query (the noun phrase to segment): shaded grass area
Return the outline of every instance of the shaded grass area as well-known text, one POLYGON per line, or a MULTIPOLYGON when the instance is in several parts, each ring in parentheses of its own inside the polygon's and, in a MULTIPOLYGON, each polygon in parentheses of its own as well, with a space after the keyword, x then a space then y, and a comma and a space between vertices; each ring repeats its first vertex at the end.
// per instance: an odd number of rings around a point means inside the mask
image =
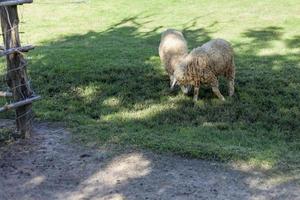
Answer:
POLYGON ((12 136, 12 130, 7 128, 0 128, 0 146, 1 146, 5 144, 9 141, 11 140, 12 136))
MULTIPOLYGON (((150 149, 160 152, 168 152, 191 157, 226 161, 231 160, 242 160, 259 166, 266 165, 273 167, 295 168, 299 167, 300 155, 300 100, 299 35, 294 35, 289 28, 293 26, 284 24, 276 25, 268 21, 256 27, 255 20, 250 17, 239 23, 233 22, 235 37, 231 37, 226 28, 232 19, 228 16, 223 23, 213 18, 214 14, 197 16, 193 13, 183 18, 184 22, 177 22, 170 20, 171 14, 163 13, 147 14, 153 12, 154 6, 144 14, 133 14, 123 18, 120 10, 120 19, 109 20, 104 17, 107 27, 94 28, 90 31, 88 26, 83 33, 75 33, 59 36, 55 39, 47 40, 47 34, 50 39, 52 34, 44 32, 45 38, 34 52, 30 53, 32 66, 30 70, 34 88, 45 98, 34 105, 38 119, 64 121, 72 128, 76 138, 88 143, 111 145, 127 145, 150 149), (232 41, 236 55, 237 76, 235 96, 223 103, 216 99, 209 88, 202 88, 200 92, 200 101, 194 106, 191 97, 185 96, 179 91, 171 93, 168 87, 168 78, 160 63, 157 51, 161 32, 169 24, 176 24, 174 27, 182 30, 188 41, 190 49, 198 46, 212 38, 221 37, 232 41), (198 24, 203 20, 208 24, 204 26, 198 24), (162 20, 158 17, 170 16, 162 20)), ((164 3, 175 9, 183 6, 187 9, 194 10, 179 0, 177 3, 164 3)), ((226 81, 221 80, 221 92, 227 95, 226 81)), ((240 8, 236 13, 242 14, 245 4, 235 2, 240 8)), ((66 22, 74 23, 75 19, 67 15, 66 22)), ((136 9, 141 12, 145 8, 137 4, 136 9)), ((48 9, 54 5, 43 5, 42 9, 48 9)), ((90 3, 96 7, 101 7, 96 3, 90 3)), ((213 6, 206 1, 207 7, 213 6)), ((223 8, 218 8, 212 7, 215 11, 223 8)), ((97 26, 91 22, 90 27, 97 26)), ((77 18, 79 24, 84 23, 77 18)))
POLYGON ((1 149, 1 147, 5 147, 13 141, 14 128, 13 127, 11 123, 6 120, 1 120, 0 123, 0 157, 1 159, 1 154, 3 149, 1 149))

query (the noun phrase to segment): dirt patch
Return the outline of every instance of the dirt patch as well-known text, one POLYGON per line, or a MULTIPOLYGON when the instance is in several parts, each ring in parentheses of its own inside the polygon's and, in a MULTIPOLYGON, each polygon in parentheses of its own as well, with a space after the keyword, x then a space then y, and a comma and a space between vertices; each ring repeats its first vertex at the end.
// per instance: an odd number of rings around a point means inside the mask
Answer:
MULTIPOLYGON (((85 147, 71 142, 70 133, 58 124, 40 123, 35 125, 34 132, 30 140, 21 140, 0 150, 3 154, 0 158, 0 200, 12 200, 16 199, 29 200, 52 200, 56 199, 67 200, 101 199, 105 200, 136 199, 167 199, 247 199, 300 199, 299 177, 288 177, 284 179, 267 175, 260 171, 247 170, 219 163, 187 159, 175 156, 159 155, 150 152, 136 151, 121 153, 113 153, 109 151, 85 147)), ((7 124, 11 122, 2 120, 0 124, 7 124)))

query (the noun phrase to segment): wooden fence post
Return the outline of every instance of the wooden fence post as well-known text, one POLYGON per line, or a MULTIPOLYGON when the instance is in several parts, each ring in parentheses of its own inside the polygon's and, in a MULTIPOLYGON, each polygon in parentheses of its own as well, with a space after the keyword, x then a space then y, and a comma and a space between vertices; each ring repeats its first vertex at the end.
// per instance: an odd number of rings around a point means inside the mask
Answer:
MULTIPOLYGON (((23 56, 20 52, 16 51, 6 55, 7 63, 7 78, 6 76, 7 84, 11 90, 13 98, 15 102, 22 101, 32 98, 34 94, 32 89, 31 89, 26 69, 27 63, 23 56)), ((19 20, 17 8, 17 5, 10 5, 6 6, 0 6, 1 25, 3 36, 5 50, 8 51, 12 49, 21 47, 19 35, 19 20)), ((30 135, 32 127, 32 119, 33 115, 32 110, 32 104, 33 103, 29 102, 16 108, 16 115, 17 137, 28 138, 30 135)))

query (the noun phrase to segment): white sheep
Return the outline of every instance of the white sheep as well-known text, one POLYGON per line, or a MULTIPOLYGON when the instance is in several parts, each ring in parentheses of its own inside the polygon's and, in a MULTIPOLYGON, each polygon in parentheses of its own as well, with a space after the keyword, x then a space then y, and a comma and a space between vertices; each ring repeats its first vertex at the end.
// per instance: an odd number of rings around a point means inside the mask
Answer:
POLYGON ((174 72, 174 76, 179 85, 194 85, 194 100, 197 101, 198 99, 199 89, 201 84, 209 85, 212 87, 212 91, 218 96, 218 98, 224 101, 225 99, 219 90, 219 85, 218 76, 225 76, 229 82, 228 81, 229 92, 229 96, 233 96, 234 92, 235 67, 234 60, 234 53, 230 43, 222 39, 214 39, 204 44, 200 47, 194 49, 178 63, 175 67, 174 72))
MULTIPOLYGON (((162 33, 159 48, 159 53, 160 59, 164 66, 166 71, 168 74, 170 78, 170 85, 172 89, 176 83, 176 79, 174 77, 174 71, 175 65, 177 65, 182 62, 183 59, 187 56, 188 52, 187 42, 186 41, 182 33, 176 30, 172 29, 168 29, 162 33)), ((189 89, 189 87, 184 87, 186 86, 182 85, 181 88, 184 93, 188 93, 189 89)))

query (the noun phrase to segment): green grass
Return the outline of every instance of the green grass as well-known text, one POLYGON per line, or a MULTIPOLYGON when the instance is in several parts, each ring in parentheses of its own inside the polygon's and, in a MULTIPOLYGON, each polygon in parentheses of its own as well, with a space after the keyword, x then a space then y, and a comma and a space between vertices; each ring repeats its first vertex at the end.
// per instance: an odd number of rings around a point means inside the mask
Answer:
MULTIPOLYGON (((36 44, 37 48, 28 55, 30 59, 30 73, 34 89, 43 96, 43 100, 34 104, 37 117, 42 120, 63 121, 71 127, 76 137, 82 141, 102 145, 132 145, 136 147, 150 149, 160 152, 172 152, 180 155, 206 159, 243 161, 260 166, 292 168, 300 166, 300 34, 300 6, 296 0, 250 1, 215 1, 175 0, 163 1, 119 0, 111 1, 89 0, 79 3, 68 1, 61 3, 57 0, 36 0, 34 4, 21 7, 20 11, 22 20, 21 31, 25 32, 21 38, 23 42, 36 44), (190 50, 213 38, 221 37, 231 42, 234 46, 236 59, 236 95, 223 103, 216 99, 209 88, 201 88, 199 102, 194 106, 191 97, 185 96, 179 91, 171 93, 168 87, 168 78, 160 63, 157 50, 160 38, 160 33, 168 27, 182 30, 188 41, 190 50)), ((227 95, 226 82, 221 80, 221 92, 227 95)))
POLYGON ((12 139, 12 135, 13 131, 11 129, 7 128, 0 128, 0 148, 1 146, 1 145, 6 144, 12 139))

